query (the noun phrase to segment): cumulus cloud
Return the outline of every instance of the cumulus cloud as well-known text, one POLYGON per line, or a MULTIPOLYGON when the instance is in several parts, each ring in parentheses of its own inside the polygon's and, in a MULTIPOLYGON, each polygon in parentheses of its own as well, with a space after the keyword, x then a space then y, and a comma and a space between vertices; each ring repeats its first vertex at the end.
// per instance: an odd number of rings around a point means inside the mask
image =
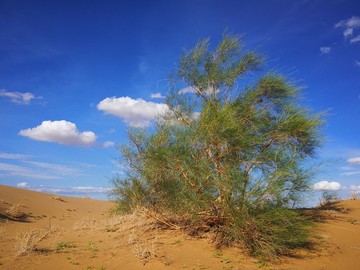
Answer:
POLYGON ((106 98, 100 102, 97 106, 98 110, 103 110, 106 114, 110 114, 118 117, 122 119, 131 126, 136 127, 145 127, 151 125, 151 122, 158 116, 165 114, 168 110, 168 106, 164 103, 160 103, 148 102, 142 99, 133 99, 129 97, 112 97, 110 98, 106 98))
POLYGON ((152 99, 163 99, 166 97, 164 96, 159 92, 157 93, 152 93, 151 96, 152 99))
POLYGON ((331 47, 320 47, 320 51, 322 55, 325 54, 327 54, 331 52, 331 47))
POLYGON ((115 143, 111 141, 107 141, 103 143, 102 142, 102 146, 105 148, 107 148, 115 146, 115 143))
POLYGON ((28 184, 27 182, 19 182, 21 183, 17 183, 17 187, 24 188, 25 188, 29 185, 28 184))
POLYGON ((27 92, 24 93, 20 92, 12 92, 5 89, 1 89, 0 92, 0 96, 10 98, 10 101, 17 104, 28 104, 34 99, 39 99, 43 97, 37 97, 32 94, 33 93, 27 92))
POLYGON ((360 39, 360 36, 354 37, 356 38, 351 38, 352 37, 354 33, 354 29, 360 28, 360 17, 352 16, 354 17, 348 18, 350 19, 343 20, 335 24, 335 28, 342 28, 343 30, 343 34, 346 39, 350 38, 350 41, 352 43, 360 41, 360 40, 357 40, 358 38, 360 39))
POLYGON ((38 141, 55 142, 60 144, 69 145, 76 145, 87 146, 92 144, 96 141, 97 137, 93 132, 89 131, 79 132, 75 124, 64 120, 59 121, 43 121, 42 124, 36 127, 23 130, 19 131, 19 135, 31 138, 32 139, 38 141))
POLYGON ((360 157, 353 157, 351 158, 350 158, 346 161, 349 163, 355 165, 360 165, 360 157))
POLYGON ((331 190, 335 191, 336 190, 340 190, 341 188, 341 184, 337 182, 321 181, 319 182, 318 182, 313 185, 313 189, 316 190, 331 190))

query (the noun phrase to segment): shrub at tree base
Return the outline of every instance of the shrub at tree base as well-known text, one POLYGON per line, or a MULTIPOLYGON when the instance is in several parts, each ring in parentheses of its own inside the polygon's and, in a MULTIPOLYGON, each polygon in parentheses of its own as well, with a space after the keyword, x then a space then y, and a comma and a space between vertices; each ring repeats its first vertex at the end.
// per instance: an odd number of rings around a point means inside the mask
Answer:
POLYGON ((259 70, 262 60, 257 54, 243 50, 239 40, 236 36, 225 35, 219 45, 211 51, 208 39, 204 40, 182 55, 175 73, 172 77, 173 86, 170 90, 167 99, 168 111, 158 119, 154 128, 150 131, 135 129, 129 131, 130 144, 121 147, 123 164, 128 164, 126 177, 114 179, 114 193, 118 199, 118 211, 129 212, 140 206, 146 207, 155 218, 172 228, 183 228, 194 233, 198 231, 214 231, 218 245, 240 245, 247 248, 251 254, 265 258, 270 258, 306 244, 308 221, 294 208, 304 192, 308 191, 311 170, 306 166, 314 156, 320 141, 319 129, 322 123, 320 115, 311 114, 308 110, 298 105, 299 89, 279 75, 261 73, 259 77, 254 76, 253 72, 259 70))

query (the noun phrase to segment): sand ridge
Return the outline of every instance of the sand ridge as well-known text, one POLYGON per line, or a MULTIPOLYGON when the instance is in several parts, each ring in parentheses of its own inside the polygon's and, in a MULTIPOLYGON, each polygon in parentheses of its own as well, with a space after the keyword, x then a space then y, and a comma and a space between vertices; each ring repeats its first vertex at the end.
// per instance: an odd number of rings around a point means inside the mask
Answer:
POLYGON ((280 261, 263 265, 237 248, 225 248, 217 251, 208 238, 193 238, 180 231, 159 229, 158 223, 146 217, 145 213, 141 212, 126 216, 110 216, 109 211, 113 206, 113 202, 93 200, 86 198, 74 198, 42 193, 0 185, 0 269, 7 269, 154 269, 260 269, 327 269, 359 269, 358 260, 360 253, 360 200, 344 201, 341 206, 345 211, 325 211, 326 218, 317 223, 314 235, 315 244, 313 249, 299 252, 292 258, 281 258, 280 261), (22 215, 9 219, 10 208, 18 208, 22 215))

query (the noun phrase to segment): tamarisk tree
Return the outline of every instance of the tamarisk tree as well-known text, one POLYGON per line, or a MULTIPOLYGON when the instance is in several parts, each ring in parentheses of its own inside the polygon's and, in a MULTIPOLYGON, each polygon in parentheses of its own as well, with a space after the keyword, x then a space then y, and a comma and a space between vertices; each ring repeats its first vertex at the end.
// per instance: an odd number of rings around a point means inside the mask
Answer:
POLYGON ((186 228, 194 233, 203 230, 216 232, 216 244, 240 244, 248 249, 251 254, 267 257, 285 253, 291 249, 303 246, 307 240, 306 219, 293 207, 308 189, 311 172, 308 167, 320 144, 321 138, 319 132, 322 122, 320 115, 311 113, 299 104, 299 89, 280 75, 260 71, 263 62, 261 57, 252 51, 245 51, 238 36, 225 35, 217 47, 211 49, 209 39, 201 41, 192 49, 187 51, 180 57, 178 65, 172 77, 173 85, 167 97, 168 112, 160 117, 151 131, 135 129, 129 132, 130 144, 121 147, 123 164, 127 165, 126 176, 114 179, 114 192, 117 196, 119 210, 130 211, 139 206, 144 207, 156 218, 172 228, 186 228))

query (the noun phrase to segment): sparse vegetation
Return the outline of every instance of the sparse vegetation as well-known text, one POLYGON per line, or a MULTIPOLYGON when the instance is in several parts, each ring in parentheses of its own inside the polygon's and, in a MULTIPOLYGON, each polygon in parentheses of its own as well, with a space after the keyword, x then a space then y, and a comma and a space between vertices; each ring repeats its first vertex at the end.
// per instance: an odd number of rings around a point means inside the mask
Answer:
POLYGON ((21 204, 23 203, 19 203, 12 205, 10 208, 5 211, 5 213, 9 218, 16 219, 23 219, 27 217, 27 214, 23 211, 24 205, 21 204))
POLYGON ((216 249, 214 253, 214 256, 217 258, 221 258, 223 255, 221 250, 217 249, 216 249))
POLYGON ((132 248, 133 254, 137 257, 138 257, 145 262, 156 256, 155 249, 155 243, 153 242, 135 242, 132 248))
POLYGON ((0 217, 0 223, 4 223, 8 221, 8 219, 4 217, 0 217))
POLYGON ((5 233, 6 229, 1 227, 0 228, 0 240, 3 240, 4 238, 5 233))
POLYGON ((51 199, 56 200, 62 202, 66 202, 62 197, 58 196, 51 197, 53 198, 51 199))
POLYGON ((323 210, 339 210, 340 203, 340 199, 337 193, 336 192, 324 191, 321 198, 320 199, 320 208, 323 210))
POLYGON ((42 240, 49 235, 49 233, 53 231, 50 229, 39 229, 31 228, 20 232, 16 237, 17 243, 15 246, 15 251, 17 256, 28 254, 36 250, 37 246, 40 242, 42 240))
POLYGON ((354 225, 358 225, 359 224, 359 220, 358 220, 354 218, 350 218, 348 221, 352 224, 354 225))
POLYGON ((94 242, 90 241, 89 242, 87 248, 87 250, 91 252, 90 257, 90 258, 94 258, 96 257, 96 253, 98 250, 98 249, 94 242))
POLYGON ((262 58, 254 52, 243 50, 241 42, 236 36, 225 35, 217 47, 211 50, 209 39, 200 42, 180 58, 179 65, 171 79, 173 83, 167 99, 168 112, 157 121, 155 128, 150 131, 135 129, 129 131, 130 144, 121 147, 123 164, 128 164, 126 177, 114 179, 114 194, 118 196, 118 212, 128 213, 143 206, 149 215, 165 226, 175 229, 183 229, 193 235, 205 232, 213 232, 216 246, 239 245, 245 247, 253 255, 266 259, 289 252, 293 249, 305 246, 308 240, 308 219, 294 208, 308 188, 312 172, 308 166, 320 143, 319 129, 322 123, 321 115, 312 114, 306 109, 298 105, 299 89, 279 74, 262 74, 256 79, 253 73, 261 67, 262 58))
POLYGON ((105 232, 116 232, 117 230, 118 229, 114 226, 107 226, 105 230, 107 231, 105 232))
POLYGON ((72 243, 68 242, 60 242, 56 243, 56 251, 59 252, 60 252, 66 249, 75 247, 76 246, 72 243))

